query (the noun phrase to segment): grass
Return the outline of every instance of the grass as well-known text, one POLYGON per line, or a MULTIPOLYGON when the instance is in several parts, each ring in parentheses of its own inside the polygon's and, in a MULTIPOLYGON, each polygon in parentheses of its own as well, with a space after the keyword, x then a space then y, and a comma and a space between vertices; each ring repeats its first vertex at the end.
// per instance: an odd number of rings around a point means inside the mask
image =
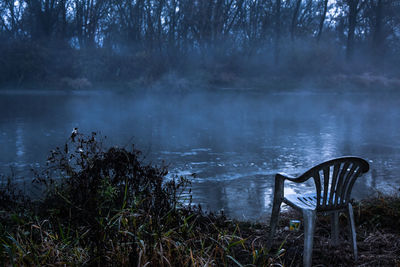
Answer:
MULTIPOLYGON (((268 244, 268 227, 264 224, 234 221, 221 214, 207 213, 191 203, 189 181, 182 177, 166 181, 167 169, 143 164, 140 154, 134 147, 129 150, 118 148, 104 149, 95 132, 90 136, 74 133, 64 147, 55 149, 49 156, 47 169, 33 180, 43 189, 42 199, 33 200, 23 195, 10 179, 3 184, 0 193, 0 262, 4 266, 80 265, 153 266, 298 266, 302 261, 302 231, 291 232, 284 229, 293 213, 285 213, 273 244, 268 244)), ((318 222, 313 255, 314 264, 353 266, 397 265, 400 261, 399 229, 396 222, 400 221, 400 197, 381 197, 355 204, 359 240, 360 260, 356 263, 352 262, 349 242, 343 240, 344 247, 333 249, 329 246, 329 234, 326 218, 318 222)), ((341 218, 344 225, 346 218, 341 218)))

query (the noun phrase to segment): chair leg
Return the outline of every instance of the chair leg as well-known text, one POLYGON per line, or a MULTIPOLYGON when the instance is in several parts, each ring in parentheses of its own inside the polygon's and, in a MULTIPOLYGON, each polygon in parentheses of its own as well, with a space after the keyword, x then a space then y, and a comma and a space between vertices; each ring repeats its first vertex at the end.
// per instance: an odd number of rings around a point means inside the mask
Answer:
POLYGON ((350 231, 350 235, 352 247, 353 252, 355 261, 357 261, 358 257, 357 245, 356 240, 356 231, 355 226, 353 209, 351 204, 349 202, 348 207, 347 214, 350 231))
POLYGON ((331 239, 332 245, 336 246, 338 245, 339 229, 339 212, 333 212, 331 216, 331 239))
POLYGON ((281 176, 281 175, 277 174, 275 177, 274 194, 273 203, 273 207, 271 215, 270 226, 270 233, 268 242, 267 247, 271 249, 272 243, 279 217, 280 207, 284 197, 283 198, 284 192, 284 181, 281 176))
POLYGON ((270 225, 270 233, 268 243, 268 247, 271 247, 272 245, 272 241, 275 234, 275 233, 279 218, 280 208, 282 202, 280 198, 275 196, 274 195, 272 214, 271 212, 270 225))
POLYGON ((315 227, 316 212, 312 210, 303 210, 304 226, 304 242, 303 259, 303 263, 304 267, 310 267, 312 263, 313 238, 314 237, 315 227))

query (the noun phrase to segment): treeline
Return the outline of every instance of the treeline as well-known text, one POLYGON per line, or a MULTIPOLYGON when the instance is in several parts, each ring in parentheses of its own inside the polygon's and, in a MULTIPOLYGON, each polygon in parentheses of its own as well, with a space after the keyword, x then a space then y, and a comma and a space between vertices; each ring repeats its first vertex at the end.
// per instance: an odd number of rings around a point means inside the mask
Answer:
POLYGON ((20 0, 1 0, 0 5, 0 84, 22 84, 30 82, 57 81, 83 78, 93 81, 135 81, 144 77, 144 81, 152 82, 172 70, 180 72, 203 71, 208 74, 225 73, 217 79, 231 81, 237 75, 276 75, 282 73, 301 76, 337 72, 382 70, 394 74, 398 74, 397 66, 400 62, 400 1, 395 0, 236 0, 20 0))

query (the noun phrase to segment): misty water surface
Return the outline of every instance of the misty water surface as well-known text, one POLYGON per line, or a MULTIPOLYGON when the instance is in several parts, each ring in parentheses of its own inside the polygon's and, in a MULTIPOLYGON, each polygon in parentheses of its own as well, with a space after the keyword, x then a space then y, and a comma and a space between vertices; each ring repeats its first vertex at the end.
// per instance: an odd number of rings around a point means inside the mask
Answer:
MULTIPOLYGON (((176 175, 187 175, 192 181, 193 200, 209 210, 216 211, 223 209, 226 214, 243 219, 263 219, 270 213, 274 173, 281 171, 291 174, 297 174, 322 161, 344 155, 357 155, 365 158, 371 163, 371 171, 356 183, 353 195, 357 198, 368 196, 377 190, 386 191, 398 190, 400 186, 400 118, 399 95, 387 94, 347 94, 297 93, 275 94, 252 92, 226 91, 184 94, 158 94, 154 93, 130 94, 116 94, 100 92, 38 92, 32 93, 2 91, 0 95, 0 163, 1 173, 9 174, 13 172, 20 179, 30 176, 29 169, 44 166, 49 150, 64 143, 74 127, 78 127, 80 132, 89 133, 97 130, 107 137, 107 143, 111 145, 128 146, 132 143, 142 151, 147 161, 159 165, 163 162, 169 166, 169 177, 176 175)), ((286 191, 310 190, 309 187, 295 188, 287 184, 286 191)))

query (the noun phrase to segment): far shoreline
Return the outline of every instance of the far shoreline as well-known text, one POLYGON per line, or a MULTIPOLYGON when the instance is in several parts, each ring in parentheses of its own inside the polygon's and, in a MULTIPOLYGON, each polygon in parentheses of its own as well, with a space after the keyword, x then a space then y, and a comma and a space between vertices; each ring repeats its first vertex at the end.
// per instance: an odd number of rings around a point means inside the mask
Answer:
POLYGON ((202 80, 182 77, 175 74, 167 75, 149 84, 143 84, 134 82, 124 81, 114 82, 116 81, 87 81, 86 85, 81 87, 72 85, 67 85, 61 81, 60 82, 26 83, 18 85, 11 82, 0 87, 0 94, 5 95, 47 94, 50 95, 83 95, 115 93, 127 94, 131 93, 135 94, 144 92, 149 93, 179 93, 224 92, 247 93, 287 94, 298 93, 325 94, 366 93, 370 94, 379 93, 395 93, 400 91, 400 79, 392 78, 382 75, 375 75, 366 73, 359 75, 347 75, 337 74, 316 78, 291 78, 281 77, 259 78, 248 78, 244 77, 237 81, 232 82, 202 80))

